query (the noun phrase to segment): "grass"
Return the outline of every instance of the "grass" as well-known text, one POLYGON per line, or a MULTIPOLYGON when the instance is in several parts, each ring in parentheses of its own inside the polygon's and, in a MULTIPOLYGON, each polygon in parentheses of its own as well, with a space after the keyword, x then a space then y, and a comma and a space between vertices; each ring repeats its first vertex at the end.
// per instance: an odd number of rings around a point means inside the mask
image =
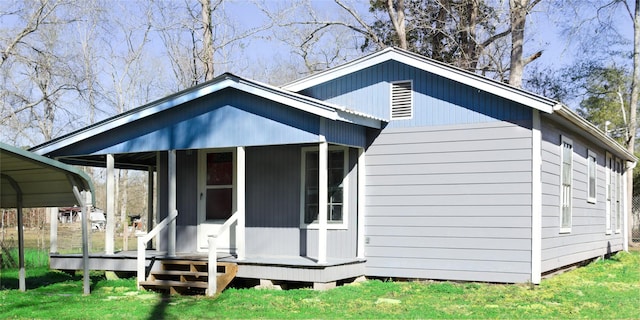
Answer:
POLYGON ((611 259, 598 261, 584 267, 544 280, 539 286, 441 282, 397 282, 371 281, 320 292, 304 289, 284 291, 248 289, 226 289, 218 298, 174 296, 166 297, 155 293, 135 290, 135 279, 106 281, 101 273, 92 274, 92 295, 82 296, 82 280, 80 276, 72 276, 43 268, 27 270, 27 293, 17 292, 17 270, 3 271, 0 275, 0 294, 0 318, 76 319, 80 318, 127 319, 242 318, 636 318, 640 317, 640 252, 618 253, 611 259))

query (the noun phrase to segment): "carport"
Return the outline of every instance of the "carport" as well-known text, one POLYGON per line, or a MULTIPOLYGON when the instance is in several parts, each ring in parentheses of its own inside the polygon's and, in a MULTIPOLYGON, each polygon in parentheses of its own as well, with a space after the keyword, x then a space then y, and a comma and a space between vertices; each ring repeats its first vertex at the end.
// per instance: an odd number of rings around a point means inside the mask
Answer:
POLYGON ((84 294, 90 294, 88 263, 88 254, 87 205, 86 192, 90 192, 92 197, 89 201, 94 203, 92 182, 86 173, 74 167, 62 163, 0 142, 0 208, 16 208, 18 219, 19 273, 19 290, 26 291, 24 259, 24 251, 23 208, 57 207, 77 205, 82 208, 82 224, 84 275, 84 294))

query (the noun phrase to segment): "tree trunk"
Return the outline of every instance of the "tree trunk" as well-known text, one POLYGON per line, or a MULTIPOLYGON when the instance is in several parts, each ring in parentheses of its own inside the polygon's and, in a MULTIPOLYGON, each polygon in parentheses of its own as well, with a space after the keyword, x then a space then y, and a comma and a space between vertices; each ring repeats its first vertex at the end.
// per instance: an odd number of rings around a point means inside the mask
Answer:
POLYGON ((210 0, 200 0, 202 8, 202 15, 203 37, 203 61, 205 69, 205 82, 214 78, 214 49, 213 45, 212 22, 212 12, 211 7, 210 0))
POLYGON ((528 0, 510 0, 510 15, 512 44, 510 62, 509 84, 518 87, 522 87, 522 78, 524 66, 523 59, 523 53, 524 33, 526 21, 526 12, 528 0))
MULTIPOLYGON (((640 97, 640 0, 636 0, 634 14, 633 18, 634 34, 633 61, 633 65, 630 106, 629 126, 630 138, 627 147, 628 151, 635 154, 635 142, 637 126, 637 110, 640 97)), ((632 208, 633 190, 633 169, 630 169, 627 173, 627 183, 628 219, 628 235, 629 243, 632 244, 633 228, 633 212, 632 208)))
POLYGON ((392 22, 398 38, 400 48, 407 50, 406 49, 408 48, 407 43, 406 33, 405 12, 404 0, 397 0, 397 3, 394 9, 394 0, 387 0, 387 8, 391 22, 392 22))
POLYGON ((476 0, 472 0, 467 2, 466 9, 466 26, 464 26, 464 33, 463 44, 465 56, 463 68, 470 71, 475 72, 476 67, 478 58, 477 55, 476 26, 478 18, 479 5, 476 0))

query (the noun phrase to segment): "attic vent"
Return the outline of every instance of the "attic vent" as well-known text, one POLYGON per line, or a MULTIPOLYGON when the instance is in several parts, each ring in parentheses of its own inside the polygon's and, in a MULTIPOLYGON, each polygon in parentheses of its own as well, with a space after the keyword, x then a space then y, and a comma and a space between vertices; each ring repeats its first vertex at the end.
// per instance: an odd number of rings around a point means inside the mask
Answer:
POLYGON ((410 119, 412 116, 412 81, 403 81, 401 82, 397 82, 391 83, 391 119, 410 119))

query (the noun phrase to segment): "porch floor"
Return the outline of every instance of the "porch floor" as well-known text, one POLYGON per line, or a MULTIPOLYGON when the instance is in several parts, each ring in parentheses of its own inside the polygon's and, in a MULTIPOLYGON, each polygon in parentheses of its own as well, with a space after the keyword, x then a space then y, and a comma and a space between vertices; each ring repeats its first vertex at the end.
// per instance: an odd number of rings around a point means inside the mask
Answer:
MULTIPOLYGON (((316 260, 310 257, 298 256, 248 256, 243 260, 238 260, 235 256, 224 253, 218 253, 218 261, 225 262, 232 262, 238 264, 238 278, 324 283, 353 278, 364 275, 364 268, 365 260, 354 258, 328 258, 327 264, 317 264, 316 260)), ((110 255, 103 253, 90 253, 89 258, 89 270, 95 270, 126 272, 136 272, 137 251, 121 251, 110 255)), ((160 266, 159 260, 170 260, 174 259, 189 260, 207 260, 207 253, 177 253, 175 257, 168 257, 165 252, 153 250, 146 250, 146 266, 151 270, 158 270, 160 266)), ((82 254, 64 254, 50 253, 50 268, 60 270, 82 270, 82 254)))

